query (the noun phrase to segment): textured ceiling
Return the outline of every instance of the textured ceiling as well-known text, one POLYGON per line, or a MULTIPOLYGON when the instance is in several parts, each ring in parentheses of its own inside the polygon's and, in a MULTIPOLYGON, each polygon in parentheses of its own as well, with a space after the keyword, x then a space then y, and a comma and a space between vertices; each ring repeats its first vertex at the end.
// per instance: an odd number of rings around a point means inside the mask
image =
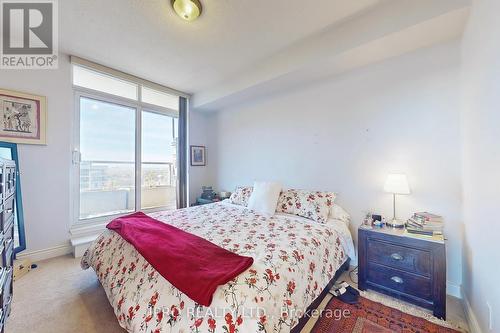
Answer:
POLYGON ((254 100, 260 95, 264 96, 274 91, 300 85, 323 78, 330 77, 426 47, 458 39, 462 36, 468 16, 470 4, 468 0, 388 0, 371 9, 305 38, 254 64, 221 82, 196 93, 191 100, 191 107, 198 111, 217 111, 248 100, 254 100))
POLYGON ((170 0, 59 0, 60 20, 60 51, 82 57, 186 92, 195 93, 208 88, 261 60, 298 41, 378 4, 380 0, 317 0, 311 1, 293 0, 201 0, 204 7, 203 15, 196 22, 186 23, 176 16, 170 6, 170 0))

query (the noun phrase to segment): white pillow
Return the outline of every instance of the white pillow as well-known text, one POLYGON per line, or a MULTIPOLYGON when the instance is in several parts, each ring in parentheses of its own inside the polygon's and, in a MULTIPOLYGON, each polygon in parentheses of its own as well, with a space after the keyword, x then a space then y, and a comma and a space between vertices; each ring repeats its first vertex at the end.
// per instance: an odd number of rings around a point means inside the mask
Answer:
POLYGON ((276 210, 277 204, 282 188, 281 184, 276 182, 255 182, 253 187, 253 191, 249 199, 248 204, 248 208, 254 211, 262 214, 273 215, 276 210))
POLYGON ((330 218, 343 221, 346 225, 349 225, 351 218, 349 214, 340 206, 335 203, 331 206, 330 211, 330 218))

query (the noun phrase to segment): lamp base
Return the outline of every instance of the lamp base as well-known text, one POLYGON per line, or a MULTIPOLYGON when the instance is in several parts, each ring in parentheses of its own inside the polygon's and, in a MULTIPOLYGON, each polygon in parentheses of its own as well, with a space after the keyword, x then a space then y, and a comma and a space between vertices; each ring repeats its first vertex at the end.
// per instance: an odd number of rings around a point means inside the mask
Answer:
POLYGON ((387 225, 394 228, 404 228, 405 226, 405 222, 402 220, 397 219, 393 219, 388 222, 386 222, 387 225))

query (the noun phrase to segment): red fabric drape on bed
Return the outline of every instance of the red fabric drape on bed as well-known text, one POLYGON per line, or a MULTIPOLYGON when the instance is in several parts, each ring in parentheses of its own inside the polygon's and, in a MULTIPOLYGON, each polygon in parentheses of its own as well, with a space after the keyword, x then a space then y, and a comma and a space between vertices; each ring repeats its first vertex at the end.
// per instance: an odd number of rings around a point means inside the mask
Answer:
POLYGON ((225 284, 236 277, 250 267, 253 263, 253 258, 239 255, 224 249, 202 238, 165 223, 156 220, 140 212, 115 219, 107 225, 107 228, 116 232, 129 243, 166 279, 178 289, 199 304, 206 306, 210 305, 214 294, 218 286, 225 284))

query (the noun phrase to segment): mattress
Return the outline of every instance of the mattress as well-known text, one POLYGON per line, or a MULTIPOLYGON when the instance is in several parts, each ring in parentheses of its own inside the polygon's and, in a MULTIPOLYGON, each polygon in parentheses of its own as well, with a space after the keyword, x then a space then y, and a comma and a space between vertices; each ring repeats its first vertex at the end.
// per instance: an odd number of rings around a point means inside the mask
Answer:
POLYGON ((81 264, 84 269, 92 267, 103 287, 120 325, 129 332, 230 332, 290 332, 306 309, 318 296, 354 249, 347 226, 342 221, 329 221, 323 224, 295 216, 284 214, 265 216, 253 212, 243 207, 222 202, 214 204, 148 214, 154 218, 206 239, 232 252, 254 258, 253 265, 233 280, 217 289, 210 307, 205 307, 195 303, 161 276, 132 246, 113 231, 107 230, 91 245, 82 258, 81 264))

